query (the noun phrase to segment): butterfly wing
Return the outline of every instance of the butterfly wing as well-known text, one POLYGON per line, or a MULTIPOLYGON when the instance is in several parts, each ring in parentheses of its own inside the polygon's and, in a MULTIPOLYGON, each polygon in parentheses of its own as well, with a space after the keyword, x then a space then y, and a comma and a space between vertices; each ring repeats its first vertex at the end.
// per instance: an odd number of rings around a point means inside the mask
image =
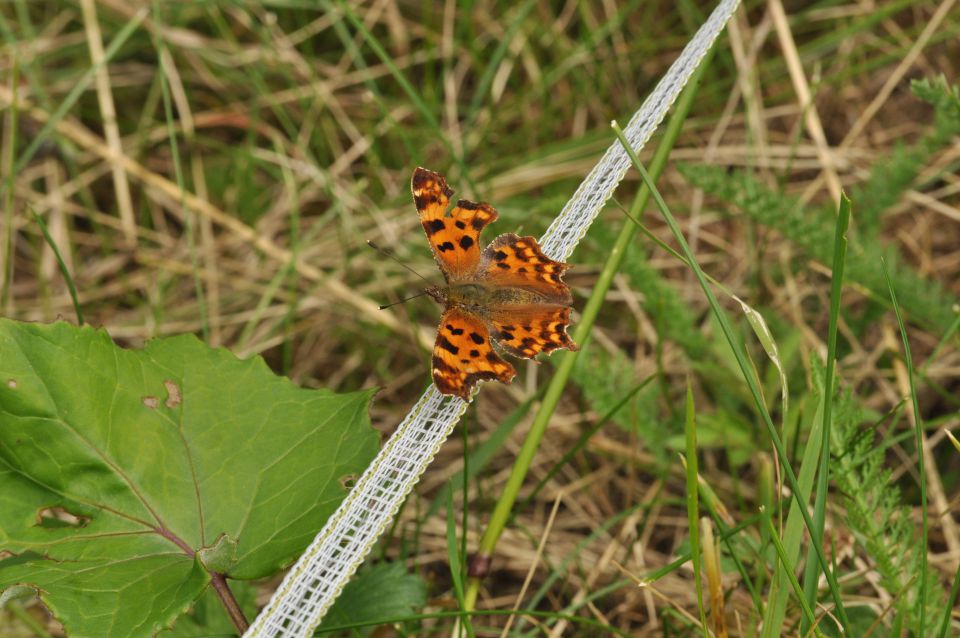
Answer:
POLYGON ((522 237, 510 233, 501 235, 492 241, 483 251, 480 268, 481 276, 495 286, 522 288, 537 293, 547 302, 560 305, 568 305, 573 302, 569 287, 560 279, 568 267, 565 263, 552 260, 544 255, 535 238, 528 236, 522 237))
POLYGON ((414 172, 411 185, 414 199, 420 219, 440 268, 448 282, 469 279, 476 274, 480 259, 479 236, 485 226, 497 219, 497 212, 487 204, 459 200, 447 216, 446 210, 454 191, 448 187, 444 178, 437 173, 418 167, 414 172))
POLYGON ((455 395, 467 400, 477 381, 495 379, 508 384, 516 374, 512 365, 498 356, 491 346, 489 332, 483 321, 476 315, 457 308, 450 308, 442 315, 432 359, 433 379, 438 390, 444 395, 455 395))
POLYGON ((491 335, 506 351, 518 357, 531 358, 543 352, 549 353, 556 349, 563 348, 577 350, 577 346, 566 332, 570 319, 571 308, 557 304, 529 304, 492 307, 490 314, 491 335))

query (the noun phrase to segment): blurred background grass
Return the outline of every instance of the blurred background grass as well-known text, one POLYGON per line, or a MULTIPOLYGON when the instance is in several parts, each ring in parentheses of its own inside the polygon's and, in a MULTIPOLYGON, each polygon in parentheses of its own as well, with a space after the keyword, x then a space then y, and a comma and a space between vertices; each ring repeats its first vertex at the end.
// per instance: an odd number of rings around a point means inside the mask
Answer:
MULTIPOLYGON (((300 384, 344 391, 380 385, 373 420, 388 434, 429 381, 429 347, 439 311, 428 298, 378 311, 377 307, 420 291, 424 282, 365 246, 372 238, 429 279, 440 282, 408 192, 410 174, 417 165, 443 172, 459 196, 492 202, 501 215, 488 240, 501 231, 540 235, 611 142, 610 119, 626 122, 712 8, 705 2, 270 2, 13 1, 0 4, 3 195, 0 312, 29 322, 75 317, 66 283, 32 213, 42 217, 75 283, 85 319, 127 345, 189 330, 242 356, 257 354, 300 384)), ((777 343, 791 395, 781 404, 781 380, 732 299, 722 298, 738 323, 794 462, 800 459, 821 396, 837 194, 844 188, 854 204, 837 354, 841 394, 834 409, 834 452, 825 544, 862 630, 892 636, 915 623, 920 559, 928 560, 937 628, 960 560, 958 453, 943 434, 960 420, 960 352, 956 335, 960 289, 960 106, 955 89, 960 63, 960 12, 954 2, 771 2, 745 2, 723 37, 659 186, 705 270, 764 317, 777 343), (880 259, 884 258, 908 322, 927 448, 925 475, 919 475, 906 372, 880 259), (919 546, 921 479, 929 488, 929 547, 919 546)), ((691 271, 676 257, 643 235, 632 245, 542 447, 531 480, 556 472, 520 510, 501 542, 479 607, 575 612, 636 635, 694 635, 697 603, 688 562, 640 589, 620 571, 641 578, 688 551, 682 465, 685 380, 690 378, 696 399, 701 478, 739 524, 766 502, 775 511, 786 501, 769 471, 772 450, 691 271), (563 457, 580 435, 611 410, 613 416, 570 458, 563 457), (534 581, 523 598, 519 589, 531 568, 534 581)), ((527 417, 523 409, 551 371, 551 364, 522 363, 512 387, 486 385, 467 417, 469 451, 493 440, 484 467, 455 498, 466 511, 470 548, 513 461, 527 417)), ((383 544, 381 556, 403 559, 429 582, 432 610, 451 606, 444 517, 432 507, 446 481, 464 467, 464 441, 456 435, 447 443, 383 544)), ((754 524, 724 545, 723 581, 724 614, 732 635, 752 635, 764 613, 776 557, 761 527, 754 524)), ((622 224, 639 180, 632 173, 573 256, 568 280, 582 304, 622 224)), ((650 234, 674 245, 658 215, 641 219, 650 234)), ((800 607, 791 600, 784 631, 799 632, 800 607)), ((567 625, 570 635, 596 635, 593 629, 567 625)), ((491 618, 476 624, 495 629, 505 621, 491 618)))

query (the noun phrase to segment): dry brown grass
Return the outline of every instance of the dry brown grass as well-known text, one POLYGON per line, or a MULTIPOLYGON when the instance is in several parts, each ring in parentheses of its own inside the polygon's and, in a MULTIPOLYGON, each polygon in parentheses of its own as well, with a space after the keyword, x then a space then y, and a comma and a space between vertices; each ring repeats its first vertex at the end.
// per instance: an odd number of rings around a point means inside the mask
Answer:
MULTIPOLYGON (((365 247, 367 238, 390 247, 413 269, 437 279, 407 189, 412 167, 426 165, 446 173, 460 194, 492 202, 502 213, 497 230, 539 234, 611 140, 607 123, 635 110, 711 4, 637 3, 619 19, 617 3, 535 2, 522 18, 517 7, 481 0, 468 12, 450 3, 365 2, 351 7, 391 57, 386 65, 363 37, 336 13, 246 4, 161 5, 159 16, 118 0, 38 1, 0 5, 6 39, 0 61, 3 175, 46 125, 52 127, 34 156, 12 175, 13 192, 5 192, 0 262, 10 268, 0 298, 3 315, 30 322, 75 317, 66 285, 29 211, 43 216, 68 265, 87 321, 134 348, 150 338, 192 331, 243 356, 258 354, 300 384, 342 390, 381 386, 372 420, 387 435, 424 387, 437 310, 423 300, 381 311, 377 307, 421 288, 417 278, 365 247), (90 72, 119 28, 134 18, 143 22, 109 65, 90 72), (159 78, 169 81, 177 167, 159 78), (53 114, 82 78, 86 88, 61 118, 53 114), (395 72, 412 84, 422 103, 405 94, 395 72), (494 51, 509 36, 502 59, 494 51)), ((844 189, 851 193, 902 146, 914 145, 931 131, 934 110, 909 92, 909 80, 943 73, 954 84, 960 77, 960 12, 953 1, 904 3, 897 9, 865 2, 809 6, 771 1, 741 8, 727 33, 660 186, 706 271, 765 315, 788 355, 796 419, 812 415, 811 355, 825 355, 830 265, 777 224, 761 224, 716 196, 693 187, 676 164, 703 164, 747 170, 761 183, 796 200, 812 220, 844 189)), ((608 424, 521 510, 501 540, 478 609, 519 609, 553 575, 536 609, 574 612, 632 635, 700 635, 690 563, 638 588, 633 581, 672 562, 688 543, 684 474, 672 438, 682 450, 683 379, 692 374, 700 417, 736 440, 703 440, 700 474, 739 524, 760 505, 759 467, 771 450, 729 375, 705 301, 687 267, 645 239, 632 257, 687 310, 687 317, 663 316, 633 269, 619 276, 591 339, 595 360, 623 359, 638 382, 653 373, 659 380, 627 417, 634 429, 608 424), (669 330, 693 332, 701 346, 688 348, 669 330)), ((906 305, 926 434, 926 476, 920 478, 911 437, 889 447, 886 461, 919 528, 918 480, 929 488, 929 565, 945 590, 960 566, 960 457, 944 436, 960 422, 960 347, 928 302, 950 305, 960 298, 960 145, 956 136, 931 152, 864 241, 899 251, 903 267, 941 285, 942 297, 906 305)), ((894 314, 869 283, 852 278, 845 289, 838 374, 862 407, 883 415, 910 394, 894 314)), ((384 550, 427 578, 432 597, 426 611, 456 608, 449 586, 445 517, 426 513, 446 482, 464 467, 462 439, 454 435, 430 467, 384 550)), ((848 605, 881 615, 893 604, 870 555, 850 531, 842 495, 832 494, 826 527, 848 605)), ((609 407, 575 379, 552 422, 528 480, 531 488, 609 407)), ((552 366, 525 364, 512 387, 485 387, 466 420, 473 450, 523 401, 535 395, 552 366)), ((525 418, 469 487, 467 545, 473 548, 522 442, 525 418)), ((761 612, 726 557, 721 564, 726 626, 731 635, 753 635, 761 612)), ((580 300, 590 294, 610 230, 593 233, 575 257, 570 280, 580 300)), ((775 562, 742 555, 763 601, 775 562)), ((594 628, 540 619, 542 635, 603 635, 594 628)), ((882 440, 910 430, 908 409, 880 428, 882 440)), ((477 635, 498 635, 505 617, 476 619, 477 635)), ((625 217, 610 206, 597 224, 618 229, 625 217)), ((796 636, 800 611, 791 603, 784 631, 796 636)), ((670 244, 668 230, 649 216, 649 229, 670 244)), ((633 178, 616 197, 626 203, 637 186, 633 178)), ((763 375, 770 368, 758 348, 752 352, 763 375)), ((888 612, 871 635, 890 631, 888 612)), ((854 198, 854 241, 860 211, 854 198)))

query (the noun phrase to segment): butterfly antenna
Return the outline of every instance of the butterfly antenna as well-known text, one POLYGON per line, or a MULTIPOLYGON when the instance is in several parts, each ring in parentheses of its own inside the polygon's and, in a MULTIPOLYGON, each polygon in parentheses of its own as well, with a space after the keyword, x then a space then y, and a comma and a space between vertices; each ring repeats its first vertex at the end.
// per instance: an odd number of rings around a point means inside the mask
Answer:
MULTIPOLYGON (((371 240, 366 240, 369 246, 383 255, 395 261, 400 265, 412 273, 429 283, 429 281, 419 273, 403 262, 392 252, 381 247, 371 240)), ((401 301, 396 303, 402 303, 401 301)))
POLYGON ((425 291, 420 292, 420 293, 392 303, 384 305, 380 305, 379 308, 381 310, 386 309, 393 306, 404 303, 412 299, 423 296, 428 293, 425 291))

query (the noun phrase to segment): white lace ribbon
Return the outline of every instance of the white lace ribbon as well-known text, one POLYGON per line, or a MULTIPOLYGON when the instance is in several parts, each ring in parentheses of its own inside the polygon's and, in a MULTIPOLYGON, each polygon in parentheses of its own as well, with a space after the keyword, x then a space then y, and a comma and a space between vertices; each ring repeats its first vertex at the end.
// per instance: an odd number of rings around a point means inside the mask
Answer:
MULTIPOLYGON (((377 539, 388 525, 466 409, 467 403, 458 398, 441 396, 432 385, 413 408, 308 548, 286 576, 270 601, 244 635, 257 638, 306 637, 311 635, 346 583, 359 567, 377 539)), ((630 164, 628 157, 618 141, 614 141, 553 222, 540 240, 544 253, 555 260, 566 261, 623 178, 630 164)), ((623 131, 637 153, 643 148, 738 5, 739 0, 722 0, 690 41, 623 131)))

